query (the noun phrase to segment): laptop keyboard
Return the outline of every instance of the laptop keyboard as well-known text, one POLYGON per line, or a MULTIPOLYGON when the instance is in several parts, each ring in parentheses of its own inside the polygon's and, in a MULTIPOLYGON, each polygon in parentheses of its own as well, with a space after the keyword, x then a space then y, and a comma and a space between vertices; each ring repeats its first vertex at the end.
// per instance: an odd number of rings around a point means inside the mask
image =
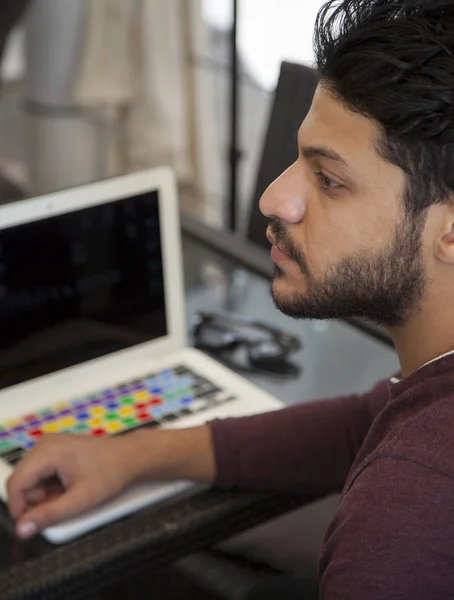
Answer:
POLYGON ((131 381, 72 401, 62 402, 17 419, 0 423, 0 456, 13 466, 23 457, 24 453, 33 447, 41 435, 53 433, 69 433, 95 436, 118 435, 142 427, 157 427, 167 422, 177 420, 185 416, 204 411, 234 400, 235 396, 220 388, 204 377, 184 366, 179 366, 151 374, 139 380, 131 381))

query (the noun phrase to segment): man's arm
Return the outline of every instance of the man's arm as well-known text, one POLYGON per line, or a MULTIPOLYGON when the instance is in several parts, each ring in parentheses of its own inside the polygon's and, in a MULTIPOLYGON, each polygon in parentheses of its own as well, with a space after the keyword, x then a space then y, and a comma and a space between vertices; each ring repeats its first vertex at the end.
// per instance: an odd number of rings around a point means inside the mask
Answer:
POLYGON ((114 438, 92 438, 70 435, 46 435, 21 461, 8 482, 7 490, 11 515, 16 521, 19 535, 28 536, 102 503, 113 497, 135 482, 142 480, 192 480, 227 487, 241 487, 257 490, 285 490, 313 495, 323 495, 341 488, 355 456, 373 420, 387 401, 386 384, 382 384, 366 395, 295 406, 272 413, 239 419, 229 419, 186 430, 142 430, 114 438), (62 486, 49 488, 47 481, 57 478, 62 486))
POLYGON ((275 412, 244 418, 219 420, 211 423, 216 469, 215 485, 228 489, 234 488, 264 491, 284 491, 319 497, 341 491, 354 460, 375 418, 388 401, 388 381, 377 384, 368 394, 343 397, 297 405, 275 412))
POLYGON ((321 580, 321 600, 437 600, 454 597, 454 513, 452 509, 454 494, 454 482, 450 477, 407 459, 390 457, 376 460, 365 469, 342 499, 337 512, 328 530, 319 565, 321 580))

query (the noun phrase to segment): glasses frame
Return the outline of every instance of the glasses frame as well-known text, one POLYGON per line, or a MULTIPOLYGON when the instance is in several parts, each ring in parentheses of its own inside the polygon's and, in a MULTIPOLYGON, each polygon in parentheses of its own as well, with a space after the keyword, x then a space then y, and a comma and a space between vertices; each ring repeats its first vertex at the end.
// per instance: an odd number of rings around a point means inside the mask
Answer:
POLYGON ((234 370, 253 372, 282 377, 299 377, 302 368, 289 360, 290 356, 302 348, 301 340, 294 334, 277 328, 261 321, 251 319, 232 313, 201 311, 194 316, 193 337, 195 347, 213 356, 234 370), (210 344, 203 340, 203 328, 208 326, 218 329, 226 335, 225 344, 210 344), (269 341, 275 344, 279 352, 274 356, 269 356, 260 352, 260 346, 269 341), (240 348, 245 348, 248 361, 246 365, 235 359, 235 352, 240 348), (259 332, 266 334, 267 338, 254 338, 244 332, 244 328, 255 329, 259 332))

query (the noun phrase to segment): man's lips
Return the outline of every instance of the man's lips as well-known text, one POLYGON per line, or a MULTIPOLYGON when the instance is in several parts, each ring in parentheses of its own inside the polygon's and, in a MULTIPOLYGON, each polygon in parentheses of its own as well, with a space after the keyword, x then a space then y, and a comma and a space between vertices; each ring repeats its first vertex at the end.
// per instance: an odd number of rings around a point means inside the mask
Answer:
POLYGON ((273 262, 278 263, 287 262, 292 260, 289 256, 279 249, 277 246, 273 245, 272 248, 271 253, 271 257, 273 261, 273 262))
POLYGON ((291 257, 286 254, 276 243, 271 233, 267 231, 266 236, 269 242, 272 244, 271 255, 273 262, 278 263, 286 261, 292 260, 291 257))

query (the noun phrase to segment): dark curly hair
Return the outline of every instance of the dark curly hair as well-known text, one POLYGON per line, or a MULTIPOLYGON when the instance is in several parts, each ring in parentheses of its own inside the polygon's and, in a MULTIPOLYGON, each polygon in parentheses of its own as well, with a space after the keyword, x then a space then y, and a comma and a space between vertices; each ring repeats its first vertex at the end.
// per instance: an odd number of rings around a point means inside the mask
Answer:
POLYGON ((407 188, 405 194, 405 206, 410 214, 419 215, 432 204, 446 202, 454 190, 454 0, 330 0, 319 12, 316 23, 314 42, 317 67, 323 84, 350 109, 375 120, 381 125, 382 133, 377 150, 386 160, 402 169, 407 175, 407 188))

